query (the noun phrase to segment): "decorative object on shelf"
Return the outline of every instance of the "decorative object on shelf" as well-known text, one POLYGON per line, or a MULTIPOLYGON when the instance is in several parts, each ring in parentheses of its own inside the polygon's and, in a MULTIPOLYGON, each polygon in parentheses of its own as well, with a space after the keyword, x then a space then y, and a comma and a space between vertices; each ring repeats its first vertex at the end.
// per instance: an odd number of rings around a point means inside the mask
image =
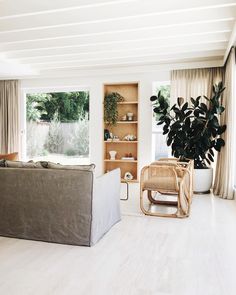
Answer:
POLYGON ((129 112, 128 112, 126 116, 127 116, 127 120, 129 121, 133 121, 134 115, 133 113, 129 112))
POLYGON ((115 142, 120 141, 119 137, 115 135, 112 134, 114 133, 109 133, 110 137, 106 140, 109 142, 113 142, 114 141, 115 142))
POLYGON ((122 160, 135 160, 135 159, 132 154, 133 153, 126 153, 124 157, 122 157, 122 160))
POLYGON ((125 115, 121 117, 121 121, 127 121, 127 116, 125 115))
POLYGON ((125 157, 127 156, 120 158, 123 160, 135 160, 135 158, 133 157, 125 157))
POLYGON ((110 160, 115 160, 117 152, 115 151, 109 151, 110 156, 110 160))
POLYGON ((134 177, 133 176, 131 173, 132 172, 126 172, 124 176, 124 179, 128 181, 133 180, 134 177))
POLYGON ((149 99, 154 103, 154 107, 153 111, 157 114, 161 114, 157 124, 159 125, 163 125, 163 135, 167 135, 167 145, 172 147, 172 155, 184 161, 184 159, 190 159, 194 160, 194 191, 200 193, 209 192, 212 184, 213 173, 212 173, 210 165, 214 160, 214 151, 215 149, 218 153, 225 144, 225 142, 221 136, 226 130, 226 125, 220 125, 219 116, 223 113, 225 109, 222 105, 221 100, 221 95, 224 90, 223 84, 221 81, 219 84, 213 86, 213 96, 210 98, 198 96, 196 99, 191 98, 191 103, 185 102, 184 104, 184 98, 178 96, 177 103, 170 108, 160 91, 157 96, 153 96, 149 99), (203 97, 206 101, 206 103, 202 102, 203 97))
POLYGON ((128 141, 134 141, 138 138, 136 136, 132 134, 130 134, 126 135, 123 139, 123 140, 128 141))
POLYGON ((104 129, 104 139, 106 142, 109 138, 110 140, 110 133, 108 129, 104 129))
POLYGON ((125 98, 118 93, 116 92, 112 92, 107 94, 106 93, 104 100, 104 122, 112 126, 116 125, 117 122, 119 117, 117 106, 118 102, 123 102, 125 98))
POLYGON ((120 141, 119 137, 118 136, 114 136, 112 140, 113 141, 115 142, 120 141))

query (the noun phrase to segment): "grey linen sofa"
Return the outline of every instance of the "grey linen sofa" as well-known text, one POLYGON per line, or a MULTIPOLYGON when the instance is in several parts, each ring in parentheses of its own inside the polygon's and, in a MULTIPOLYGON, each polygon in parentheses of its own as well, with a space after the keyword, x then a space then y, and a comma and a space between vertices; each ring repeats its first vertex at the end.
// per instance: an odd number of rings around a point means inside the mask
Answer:
POLYGON ((100 177, 96 178, 91 170, 62 169, 64 167, 58 167, 58 169, 32 168, 20 168, 0 167, 0 235, 2 236, 36 240, 75 245, 91 246, 97 243, 102 236, 116 223, 121 220, 120 211, 120 170, 116 169, 100 177))

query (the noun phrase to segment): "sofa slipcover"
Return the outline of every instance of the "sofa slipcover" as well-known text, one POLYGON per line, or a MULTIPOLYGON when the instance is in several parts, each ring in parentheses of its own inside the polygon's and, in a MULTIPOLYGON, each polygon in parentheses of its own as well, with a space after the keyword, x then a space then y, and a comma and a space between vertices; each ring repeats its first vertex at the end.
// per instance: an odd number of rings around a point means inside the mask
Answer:
POLYGON ((96 179, 92 171, 49 169, 14 168, 0 167, 0 235, 10 237, 20 238, 67 244, 89 246, 93 245, 116 223, 120 220, 120 206, 119 202, 120 194, 120 170, 116 169, 96 179))

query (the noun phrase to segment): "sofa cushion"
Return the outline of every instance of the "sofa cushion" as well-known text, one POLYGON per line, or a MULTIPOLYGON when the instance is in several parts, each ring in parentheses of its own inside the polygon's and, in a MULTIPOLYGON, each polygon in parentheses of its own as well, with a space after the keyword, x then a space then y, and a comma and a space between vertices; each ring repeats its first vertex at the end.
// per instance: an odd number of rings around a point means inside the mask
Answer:
POLYGON ((46 161, 40 161, 36 163, 40 163, 43 168, 48 168, 48 163, 50 162, 46 161))
POLYGON ((13 161, 17 160, 18 156, 18 153, 12 153, 8 154, 0 154, 0 159, 8 160, 13 161))
POLYGON ((14 161, 10 161, 6 160, 5 163, 5 167, 14 168, 43 168, 43 167, 40 162, 35 162, 37 163, 30 161, 30 162, 14 161))
POLYGON ((0 161, 0 167, 5 167, 5 160, 3 159, 1 160, 0 161))
POLYGON ((63 165, 50 162, 48 162, 48 164, 47 168, 52 169, 70 170, 91 171, 93 172, 95 168, 95 164, 85 165, 63 165))

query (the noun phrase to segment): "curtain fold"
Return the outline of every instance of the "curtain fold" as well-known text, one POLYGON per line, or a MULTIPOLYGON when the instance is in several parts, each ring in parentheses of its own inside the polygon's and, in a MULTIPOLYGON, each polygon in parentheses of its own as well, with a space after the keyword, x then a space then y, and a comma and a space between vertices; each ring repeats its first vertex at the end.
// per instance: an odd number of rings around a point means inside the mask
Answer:
POLYGON ((234 199, 234 193, 235 157, 236 144, 235 135, 236 130, 235 126, 236 122, 236 112, 235 91, 236 77, 235 72, 236 68, 235 63, 235 48, 232 48, 225 67, 181 70, 175 70, 171 72, 171 97, 172 103, 176 102, 177 97, 182 97, 189 102, 191 97, 195 97, 205 95, 210 98, 212 94, 212 85, 217 83, 223 81, 226 88, 222 97, 222 103, 225 108, 225 112, 220 117, 221 124, 227 124, 227 131, 221 136, 225 141, 225 145, 217 156, 217 160, 214 184, 213 189, 214 194, 225 199, 234 199))
POLYGON ((172 103, 176 102, 177 97, 183 97, 186 101, 190 102, 190 97, 196 98, 197 96, 204 95, 208 97, 212 96, 212 86, 217 83, 223 80, 224 74, 224 70, 220 66, 215 68, 192 69, 180 70, 173 70, 171 73, 171 97, 172 103))
POLYGON ((236 69, 235 64, 235 48, 232 48, 225 66, 225 77, 224 84, 226 88, 223 95, 222 99, 222 103, 225 108, 225 112, 220 116, 221 124, 226 124, 227 126, 226 132, 221 136, 225 141, 225 145, 220 152, 217 160, 215 180, 213 190, 214 194, 222 198, 227 199, 234 199, 234 184, 235 162, 235 143, 236 145, 235 134, 236 131, 235 126, 236 121, 235 119, 236 115, 235 90, 236 77, 235 72, 236 69))
POLYGON ((18 80, 8 80, 4 81, 0 81, 0 154, 3 154, 15 152, 19 152, 19 84, 18 80))

